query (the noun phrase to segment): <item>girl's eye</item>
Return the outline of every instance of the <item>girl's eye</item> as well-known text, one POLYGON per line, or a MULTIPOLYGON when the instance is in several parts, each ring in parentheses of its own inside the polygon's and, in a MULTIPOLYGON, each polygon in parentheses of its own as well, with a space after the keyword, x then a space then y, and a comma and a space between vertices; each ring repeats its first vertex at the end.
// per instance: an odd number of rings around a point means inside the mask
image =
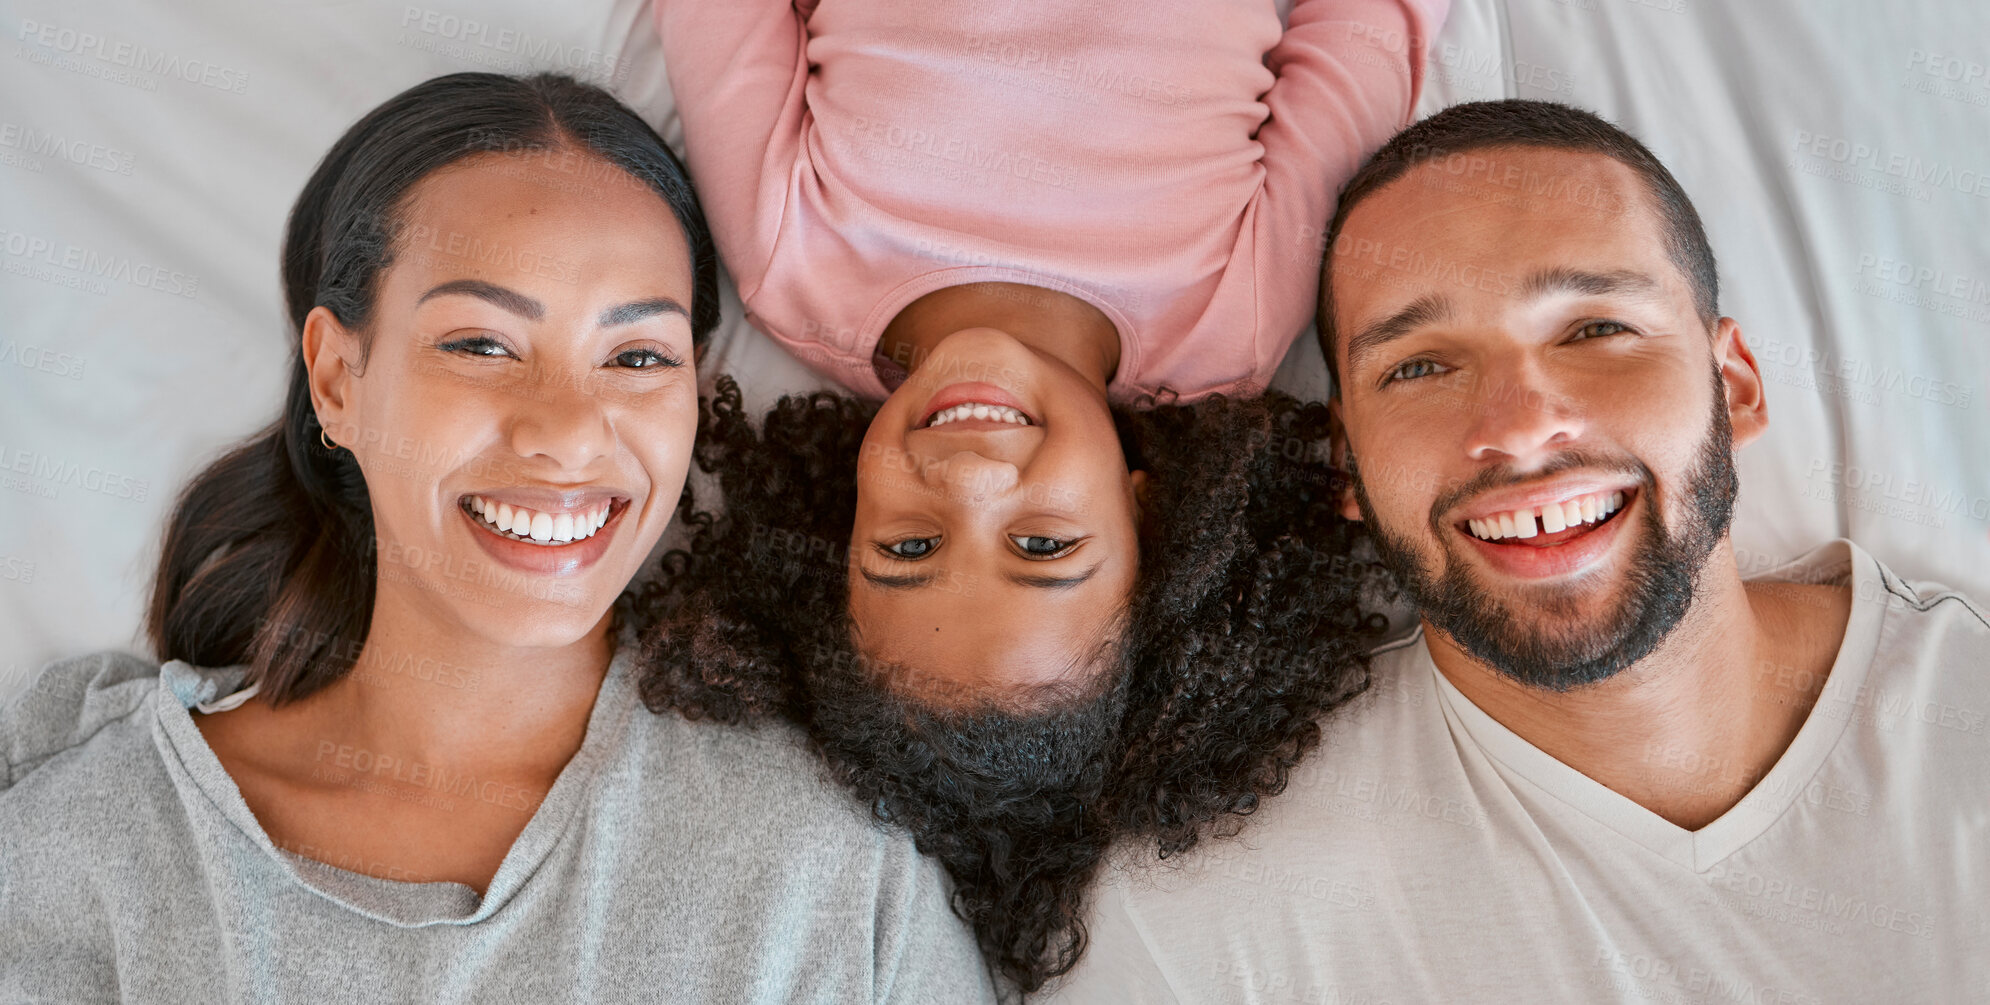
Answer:
POLYGON ((1060 557, 1074 547, 1075 541, 1041 536, 1011 535, 1011 539, 1026 557, 1033 559, 1044 559, 1060 557))
POLYGON ((623 351, 615 357, 617 364, 622 367, 634 369, 675 368, 683 365, 682 359, 647 348, 637 348, 623 351))
POLYGON ((501 342, 489 336, 480 335, 447 342, 438 347, 444 350, 455 352, 465 352, 472 355, 493 358, 511 355, 510 350, 501 342))
POLYGON ((1577 340, 1603 337, 1630 331, 1628 326, 1612 321, 1595 321, 1584 324, 1577 332, 1577 340))
POLYGON ((938 538, 910 538, 878 546, 884 553, 891 557, 903 560, 918 560, 930 554, 937 546, 938 538))
POLYGON ((1429 359, 1412 359, 1399 364, 1387 374, 1385 382, 1406 381, 1434 375, 1445 369, 1441 364, 1429 359))

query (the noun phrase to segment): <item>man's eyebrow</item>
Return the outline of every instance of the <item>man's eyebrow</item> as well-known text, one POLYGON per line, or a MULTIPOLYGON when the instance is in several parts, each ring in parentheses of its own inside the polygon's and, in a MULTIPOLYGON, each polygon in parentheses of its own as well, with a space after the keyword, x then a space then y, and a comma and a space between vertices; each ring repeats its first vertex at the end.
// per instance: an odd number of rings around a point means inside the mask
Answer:
POLYGON ((429 290, 418 300, 418 304, 435 297, 447 295, 466 295, 478 298, 529 320, 539 320, 544 317, 545 311, 544 305, 535 299, 513 290, 480 280, 462 279, 443 283, 429 290))
POLYGON ((1520 293, 1523 298, 1531 299, 1553 293, 1569 293, 1593 296, 1620 294, 1655 294, 1663 288, 1657 279, 1645 273, 1632 270, 1618 270, 1595 272, 1563 267, 1542 270, 1529 276, 1521 286, 1520 293))
POLYGON ((688 310, 676 301, 669 298, 659 297, 621 305, 604 311, 598 319, 598 325, 605 327, 630 324, 659 314, 672 313, 685 317, 688 321, 690 316, 688 310))
POLYGON ((1102 559, 1077 576, 1063 577, 1008 572, 1004 574, 1009 581, 1018 585, 1037 588, 1064 590, 1074 588, 1092 578, 1106 562, 1102 559))
POLYGON ((1407 335, 1421 327, 1448 318, 1451 313, 1451 304, 1447 298, 1436 294, 1428 294, 1418 298, 1401 309, 1358 330, 1347 342, 1348 370, 1355 371, 1365 358, 1380 351, 1383 346, 1407 335))
POLYGON ((869 569, 859 569, 866 582, 874 587, 889 590, 909 590, 925 586, 935 581, 935 574, 929 573, 906 575, 890 575, 875 573, 869 569))
MULTIPOLYGON (((1520 299, 1533 299, 1556 293, 1569 293, 1588 296, 1627 295, 1655 295, 1663 290, 1659 281, 1648 274, 1633 270, 1590 271, 1558 266, 1530 274, 1516 289, 1520 299)), ((1365 358, 1380 351, 1383 346, 1411 333, 1420 327, 1446 319, 1451 313, 1450 301, 1438 294, 1428 294, 1413 301, 1401 309, 1360 329, 1348 342, 1348 370, 1356 370, 1365 358)))

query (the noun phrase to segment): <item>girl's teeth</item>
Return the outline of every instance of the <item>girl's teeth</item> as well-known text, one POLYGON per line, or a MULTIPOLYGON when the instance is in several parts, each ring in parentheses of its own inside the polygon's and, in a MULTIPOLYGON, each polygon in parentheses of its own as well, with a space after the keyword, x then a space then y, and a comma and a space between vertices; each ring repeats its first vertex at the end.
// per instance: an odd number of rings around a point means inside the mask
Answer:
POLYGON ((1485 540, 1498 540, 1506 538, 1528 539, 1543 533, 1554 533, 1583 524, 1594 523, 1623 507, 1626 498, 1621 490, 1605 494, 1592 494, 1532 509, 1524 509, 1468 520, 1468 528, 1473 535, 1485 540))
POLYGON ((990 420, 1026 426, 1030 424, 1028 418, 1018 410, 1007 406, 978 403, 967 403, 945 409, 935 414, 927 424, 928 428, 937 427, 951 422, 969 419, 990 420))
POLYGON ((569 543, 590 537, 606 523, 612 507, 606 502, 588 511, 553 514, 539 512, 471 495, 468 508, 496 531, 520 539, 555 545, 569 543))

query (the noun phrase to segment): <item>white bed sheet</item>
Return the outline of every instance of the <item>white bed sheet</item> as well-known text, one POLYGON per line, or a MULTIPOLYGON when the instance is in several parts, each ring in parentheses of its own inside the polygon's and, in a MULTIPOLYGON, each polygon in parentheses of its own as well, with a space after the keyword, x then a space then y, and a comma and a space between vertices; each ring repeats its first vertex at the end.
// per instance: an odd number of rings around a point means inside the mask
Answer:
MULTIPOLYGON (((128 0, 4 0, 0 11, 0 497, 0 699, 21 688, 45 659, 105 647, 145 649, 138 631, 163 519, 184 479, 223 448, 274 417, 289 352, 275 267, 284 213, 322 151, 358 115, 409 84, 452 70, 562 69, 605 83, 677 139, 644 1, 411 3, 364 0, 208 0, 182 4, 128 0)), ((1734 536, 1746 570, 1759 571, 1834 536, 1850 535, 1899 570, 1990 595, 1990 263, 1983 235, 1990 230, 1990 9, 1976 3, 1814 6, 1789 0, 1460 0, 1436 50, 1424 112, 1458 101, 1511 95, 1566 100, 1596 109, 1640 135, 1673 169, 1701 209, 1721 263, 1724 310, 1739 319, 1770 381, 1771 429, 1742 455, 1743 498, 1734 536)), ((705 374, 737 373, 756 404, 821 382, 746 324, 728 289, 726 321, 707 356, 705 374)), ((1325 384, 1317 349, 1304 338, 1279 377, 1283 387, 1318 392, 1325 384)))

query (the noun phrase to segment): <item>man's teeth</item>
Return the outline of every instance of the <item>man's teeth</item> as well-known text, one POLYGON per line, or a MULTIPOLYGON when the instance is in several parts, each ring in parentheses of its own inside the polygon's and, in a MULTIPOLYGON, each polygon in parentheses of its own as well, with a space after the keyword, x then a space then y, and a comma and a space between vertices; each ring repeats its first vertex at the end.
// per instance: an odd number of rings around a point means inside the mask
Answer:
POLYGON ((1491 517, 1470 519, 1467 524, 1473 535, 1485 540, 1512 538, 1525 539, 1535 537, 1539 533, 1554 533, 1582 524, 1596 522, 1621 508, 1626 500, 1622 491, 1587 495, 1534 508, 1501 513, 1491 517))
POLYGON ((564 544, 590 537, 605 524, 610 514, 611 503, 604 502, 589 510, 554 514, 537 511, 472 495, 469 499, 470 509, 490 527, 519 539, 545 544, 564 544))
POLYGON ((1028 426, 1031 422, 1024 413, 1012 407, 980 403, 966 403, 945 409, 935 414, 927 423, 927 428, 937 427, 951 422, 972 419, 990 420, 1028 426))

